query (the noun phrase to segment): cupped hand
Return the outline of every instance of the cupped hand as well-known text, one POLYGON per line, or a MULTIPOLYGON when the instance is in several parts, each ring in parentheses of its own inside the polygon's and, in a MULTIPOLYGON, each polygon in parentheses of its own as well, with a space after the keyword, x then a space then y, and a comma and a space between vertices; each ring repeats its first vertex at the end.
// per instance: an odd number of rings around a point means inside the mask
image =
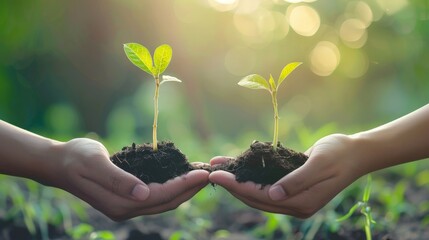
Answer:
POLYGON ((106 215, 113 220, 118 221, 135 217, 141 215, 156 214, 174 209, 197 193, 202 188, 208 184, 208 172, 203 170, 194 170, 184 175, 170 180, 163 184, 153 183, 147 185, 136 177, 124 171, 116 166, 110 161, 108 152, 102 144, 93 140, 79 137, 61 145, 59 148, 57 160, 53 168, 55 172, 51 174, 45 180, 46 184, 61 188, 69 192, 83 200, 106 215))
MULTIPOLYGON (((363 169, 359 164, 359 154, 354 145, 353 139, 348 136, 340 134, 333 134, 321 139, 312 146, 306 153, 309 157, 306 163, 298 169, 287 175, 272 185, 261 188, 261 186, 252 182, 239 183, 235 180, 235 176, 229 172, 219 171, 212 172, 209 176, 210 183, 221 185, 237 198, 251 207, 269 212, 286 214, 301 218, 307 218, 311 216, 324 206, 341 191, 365 173, 363 169)), ((227 157, 216 157, 210 160, 211 165, 215 165, 227 161, 227 157)))

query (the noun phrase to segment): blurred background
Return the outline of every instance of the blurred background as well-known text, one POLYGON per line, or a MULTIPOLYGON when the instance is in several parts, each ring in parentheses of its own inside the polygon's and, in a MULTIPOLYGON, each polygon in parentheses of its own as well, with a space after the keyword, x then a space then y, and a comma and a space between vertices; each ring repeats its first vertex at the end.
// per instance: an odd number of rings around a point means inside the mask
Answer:
POLYGON ((132 142, 150 142, 153 112, 153 79, 128 61, 123 51, 123 43, 136 42, 145 45, 152 51, 160 44, 167 43, 173 47, 173 59, 166 73, 182 79, 182 84, 164 84, 160 93, 160 139, 173 139, 179 147, 189 141, 204 142, 216 139, 232 144, 244 135, 250 143, 253 139, 271 140, 272 110, 269 94, 239 87, 236 83, 245 75, 256 73, 268 78, 270 72, 276 78, 285 64, 294 61, 304 62, 289 78, 279 94, 281 142, 294 141, 294 131, 302 126, 315 130, 328 123, 334 123, 340 129, 362 130, 393 119, 411 111, 427 103, 429 86, 429 12, 428 1, 385 0, 369 1, 231 0, 89 1, 2 1, 0 9, 0 118, 32 131, 66 140, 91 133, 109 141, 114 149, 132 142))
POLYGON ((270 141, 272 133, 272 108, 269 94, 264 91, 254 91, 240 87, 236 83, 244 76, 256 73, 268 78, 270 73, 276 78, 287 63, 295 61, 304 63, 289 76, 279 93, 280 127, 279 139, 286 145, 304 151, 321 137, 334 132, 352 133, 374 127, 410 112, 429 102, 429 0, 363 0, 359 1, 275 0, 168 0, 146 1, 127 0, 23 1, 0 1, 0 119, 45 136, 65 141, 77 137, 90 137, 102 141, 112 153, 133 142, 140 143, 151 141, 154 83, 152 78, 129 62, 123 51, 123 43, 136 42, 144 45, 152 52, 158 45, 166 43, 173 47, 173 57, 166 74, 175 76, 184 82, 163 84, 160 91, 159 139, 171 139, 192 161, 208 161, 213 155, 236 155, 245 150, 253 140, 270 141))

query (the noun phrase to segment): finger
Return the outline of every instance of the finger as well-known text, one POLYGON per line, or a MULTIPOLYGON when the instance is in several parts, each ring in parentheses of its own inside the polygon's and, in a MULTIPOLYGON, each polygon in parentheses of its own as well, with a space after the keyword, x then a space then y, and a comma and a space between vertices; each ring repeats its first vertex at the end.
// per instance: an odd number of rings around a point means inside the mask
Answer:
POLYGON ((209 176, 209 181, 214 184, 217 184, 223 186, 228 186, 232 184, 236 183, 235 175, 231 173, 222 170, 218 170, 218 171, 211 172, 209 176))
POLYGON ((147 185, 139 179, 133 175, 121 169, 115 165, 108 159, 100 159, 102 158, 96 160, 87 162, 88 165, 86 174, 83 176, 96 183, 115 194, 131 199, 139 201, 143 201, 147 199, 150 195, 150 191, 147 185), (94 174, 93 169, 97 169, 98 174, 94 174))
POLYGON ((267 190, 267 188, 262 188, 261 184, 256 184, 250 181, 242 183, 237 182, 234 175, 228 172, 219 170, 211 173, 209 177, 210 182, 217 184, 223 187, 230 192, 234 192, 234 193, 247 198, 256 199, 259 201, 269 201, 267 190))
POLYGON ((191 188, 177 196, 173 197, 175 198, 170 198, 170 201, 157 205, 149 207, 145 206, 137 211, 134 211, 130 217, 133 217, 141 215, 148 215, 160 213, 168 211, 175 209, 181 205, 183 203, 189 200, 204 187, 207 185, 203 183, 203 184, 198 185, 193 188, 191 188))
POLYGON ((115 194, 110 191, 100 186, 95 182, 89 179, 81 178, 79 185, 80 187, 73 193, 92 206, 106 215, 113 220, 118 221, 130 218, 139 215, 159 213, 173 209, 196 194, 199 190, 208 184, 208 172, 201 170, 195 170, 183 176, 173 179, 164 184, 156 184, 158 183, 149 184, 149 188, 154 192, 144 201, 139 201, 131 200, 115 194), (187 186, 179 190, 177 185, 184 185, 187 186), (165 193, 163 195, 159 193, 165 193), (105 201, 107 199, 110 201, 105 201))
POLYGON ((226 163, 228 161, 233 159, 234 158, 223 156, 215 156, 217 157, 214 157, 210 160, 210 164, 211 166, 219 164, 226 163))
POLYGON ((297 194, 309 188, 317 183, 328 179, 334 176, 330 168, 324 168, 319 165, 315 164, 315 160, 311 161, 310 157, 306 163, 297 169, 287 175, 271 186, 268 193, 270 198, 275 201, 280 201, 297 194))
MULTIPOLYGON (((69 192, 78 197, 113 220, 118 221, 124 219, 123 215, 131 210, 128 208, 138 201, 136 201, 116 194, 111 191, 99 185, 98 183, 86 178, 82 177, 74 181, 74 184, 71 188, 67 189, 69 192)), ((143 202, 139 201, 140 205, 143 202)))
MULTIPOLYGON (((235 176, 228 172, 218 171, 210 174, 209 179, 212 182, 222 186, 238 199, 247 205, 251 207, 270 212, 290 215, 301 218, 306 218, 310 216, 323 205, 327 203, 329 198, 321 200, 319 203, 318 196, 325 196, 321 194, 326 192, 326 188, 323 192, 323 187, 318 187, 315 192, 304 191, 297 195, 282 201, 274 201, 270 199, 268 192, 268 186, 261 189, 260 185, 251 182, 239 183, 235 181, 235 176)), ((326 187, 327 183, 324 182, 323 186, 326 187)))
POLYGON ((204 186, 208 184, 208 177, 209 173, 204 170, 193 170, 182 176, 170 180, 163 184, 156 183, 152 183, 148 185, 151 193, 149 198, 147 200, 146 206, 153 206, 162 204, 167 203, 173 200, 177 197, 188 191, 189 189, 193 189, 200 186, 204 186))
POLYGON ((232 195, 241 201, 248 206, 257 209, 268 212, 275 213, 290 215, 296 217, 302 217, 301 213, 296 211, 292 209, 286 208, 282 206, 277 205, 273 205, 266 202, 262 202, 248 198, 242 196, 242 195, 232 192, 230 192, 232 195))
POLYGON ((305 155, 310 156, 314 148, 314 145, 308 149, 304 152, 305 155))

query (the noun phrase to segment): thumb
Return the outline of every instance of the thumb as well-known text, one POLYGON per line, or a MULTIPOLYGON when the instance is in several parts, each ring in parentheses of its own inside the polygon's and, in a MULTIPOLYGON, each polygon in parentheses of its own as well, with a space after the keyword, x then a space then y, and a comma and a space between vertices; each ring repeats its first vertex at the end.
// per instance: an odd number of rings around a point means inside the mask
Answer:
POLYGON ((211 159, 210 160, 210 165, 212 166, 225 163, 233 159, 234 158, 223 156, 216 156, 211 159))
POLYGON ((298 194, 308 189, 314 185, 328 178, 317 166, 310 161, 307 160, 307 162, 299 168, 290 173, 271 186, 268 192, 269 197, 274 201, 279 201, 284 200, 290 197, 298 194))
POLYGON ((149 197, 150 193, 149 187, 143 182, 139 179, 133 175, 121 169, 109 161, 107 163, 102 165, 98 166, 97 173, 92 175, 92 180, 106 189, 119 196, 139 201, 144 201, 149 197))

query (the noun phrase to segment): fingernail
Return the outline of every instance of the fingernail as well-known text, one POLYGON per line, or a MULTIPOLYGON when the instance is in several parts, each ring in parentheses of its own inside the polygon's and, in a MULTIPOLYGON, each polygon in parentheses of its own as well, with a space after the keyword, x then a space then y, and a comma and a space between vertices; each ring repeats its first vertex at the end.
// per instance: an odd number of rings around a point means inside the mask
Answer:
POLYGON ((150 193, 150 191, 148 187, 141 184, 136 184, 131 193, 132 196, 136 199, 142 201, 147 199, 150 193))
POLYGON ((268 193, 270 198, 274 201, 277 201, 286 199, 287 196, 285 192, 282 187, 277 185, 270 188, 268 193))

